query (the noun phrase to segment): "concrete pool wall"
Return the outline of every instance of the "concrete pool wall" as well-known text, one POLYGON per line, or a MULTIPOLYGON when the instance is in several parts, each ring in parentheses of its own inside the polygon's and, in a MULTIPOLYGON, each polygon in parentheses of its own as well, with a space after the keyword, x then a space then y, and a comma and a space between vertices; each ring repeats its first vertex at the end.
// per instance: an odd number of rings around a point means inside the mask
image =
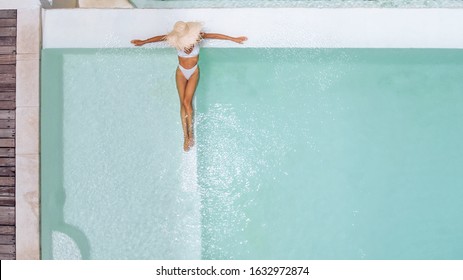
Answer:
MULTIPOLYGON (((146 38, 166 33, 177 20, 205 22, 205 31, 229 34, 230 36, 245 35, 250 39, 241 47, 301 48, 463 48, 463 39, 461 32, 463 9, 342 9, 245 8, 241 9, 158 9, 100 10, 96 9, 52 10, 44 10, 43 48, 119 48, 132 47, 129 40, 137 38, 146 38)), ((216 40, 205 43, 204 47, 237 47, 234 43, 216 40)), ((151 44, 144 47, 166 47, 162 44, 151 44)))

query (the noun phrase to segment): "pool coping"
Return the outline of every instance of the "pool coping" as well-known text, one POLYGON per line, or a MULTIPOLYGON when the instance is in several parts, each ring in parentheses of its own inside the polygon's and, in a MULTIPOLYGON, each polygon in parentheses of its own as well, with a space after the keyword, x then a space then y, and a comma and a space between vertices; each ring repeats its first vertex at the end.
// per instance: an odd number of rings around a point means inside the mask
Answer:
MULTIPOLYGON (((45 10, 43 20, 43 48, 126 48, 133 47, 129 41, 136 38, 144 39, 169 32, 176 20, 205 22, 204 32, 222 33, 232 36, 246 35, 249 39, 243 45, 221 40, 208 40, 202 44, 206 47, 297 48, 463 48, 463 38, 459 26, 463 25, 463 9, 434 8, 430 9, 366 8, 337 8, 329 9, 307 8, 223 8, 219 9, 209 8, 197 9, 89 9, 45 10)), ((151 44, 143 46, 149 48, 167 47, 167 44, 151 44)))
POLYGON ((41 9, 39 5, 20 5, 17 9, 17 40, 16 63, 16 186, 16 260, 40 260, 40 222, 39 209, 40 205, 39 166, 39 99, 40 71, 41 25, 41 9))

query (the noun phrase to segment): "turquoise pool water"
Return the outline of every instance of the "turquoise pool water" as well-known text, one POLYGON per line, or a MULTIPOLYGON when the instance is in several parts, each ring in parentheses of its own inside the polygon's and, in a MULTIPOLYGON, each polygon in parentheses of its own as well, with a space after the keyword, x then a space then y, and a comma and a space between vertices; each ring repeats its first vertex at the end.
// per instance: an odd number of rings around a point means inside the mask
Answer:
POLYGON ((197 149, 187 154, 182 153, 182 134, 179 122, 178 99, 174 83, 175 51, 168 49, 46 49, 42 52, 41 149, 42 258, 142 259, 463 259, 463 176, 460 170, 463 165, 463 50, 405 49, 205 49, 201 53, 201 78, 196 97, 197 149))

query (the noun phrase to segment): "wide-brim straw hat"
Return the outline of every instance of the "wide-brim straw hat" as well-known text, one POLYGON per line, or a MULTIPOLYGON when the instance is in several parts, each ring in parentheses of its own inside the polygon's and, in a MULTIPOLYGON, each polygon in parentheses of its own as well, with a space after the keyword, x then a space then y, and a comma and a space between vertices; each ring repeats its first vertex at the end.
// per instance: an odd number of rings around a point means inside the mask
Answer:
POLYGON ((172 31, 166 35, 166 40, 168 44, 177 49, 182 50, 189 48, 193 45, 197 43, 200 38, 200 34, 203 26, 203 24, 199 22, 187 22, 179 21, 175 23, 172 31))

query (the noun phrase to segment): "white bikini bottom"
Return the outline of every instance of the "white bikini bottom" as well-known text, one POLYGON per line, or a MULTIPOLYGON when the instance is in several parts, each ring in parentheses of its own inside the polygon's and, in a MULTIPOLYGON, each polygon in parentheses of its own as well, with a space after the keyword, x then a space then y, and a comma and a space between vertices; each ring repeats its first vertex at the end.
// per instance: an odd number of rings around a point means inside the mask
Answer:
POLYGON ((180 65, 178 65, 178 66, 180 70, 183 74, 186 79, 189 80, 191 76, 192 76, 196 69, 197 69, 198 65, 196 65, 193 67, 189 69, 187 69, 183 67, 180 65))

